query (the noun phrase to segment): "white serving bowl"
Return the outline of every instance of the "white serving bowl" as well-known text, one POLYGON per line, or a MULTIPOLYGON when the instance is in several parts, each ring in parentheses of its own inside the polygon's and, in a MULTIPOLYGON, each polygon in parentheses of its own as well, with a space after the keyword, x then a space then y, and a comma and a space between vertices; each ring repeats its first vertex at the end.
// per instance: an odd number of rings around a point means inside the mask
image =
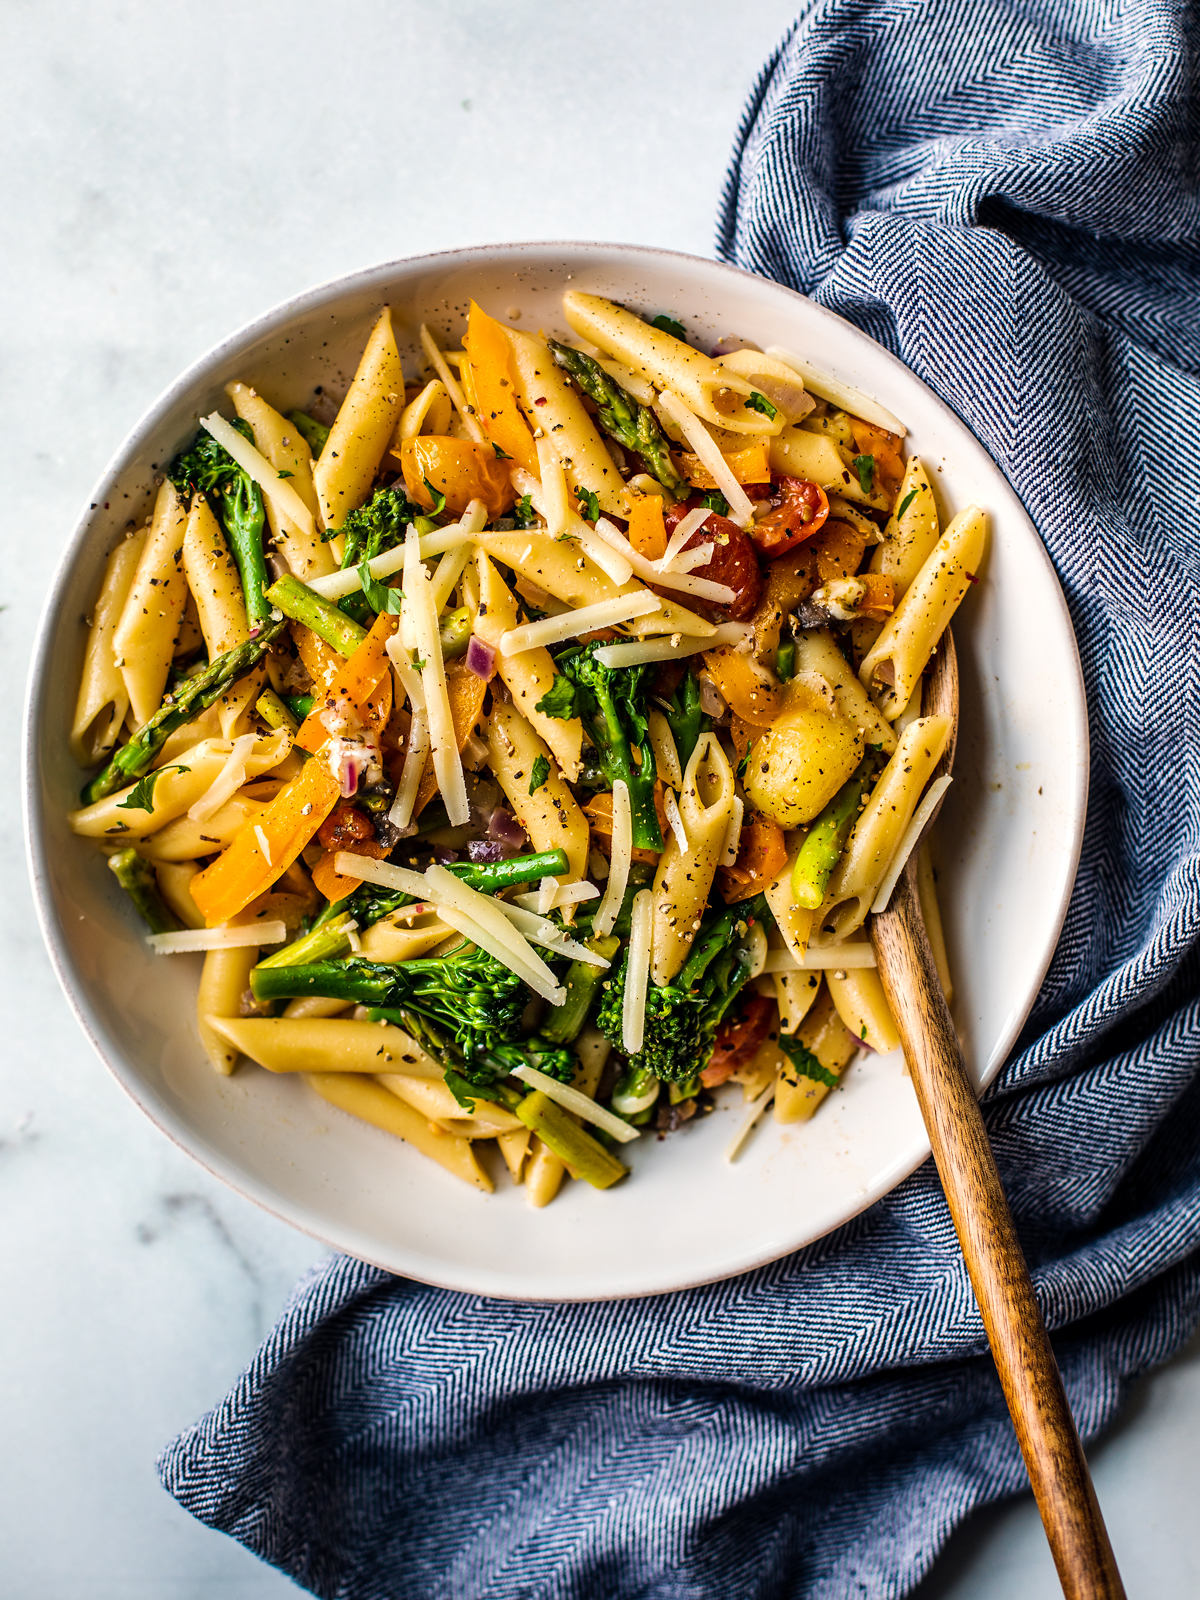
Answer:
POLYGON ((955 994, 954 1015, 976 1081, 985 1085, 1001 1066, 1034 999, 1058 938, 1078 862, 1087 790, 1087 708, 1066 604, 1038 535, 1001 473, 963 425, 912 373, 854 327, 787 288, 710 261, 639 247, 562 243, 474 248, 386 264, 326 285, 275 309, 223 342, 179 378, 137 425, 102 478, 67 548, 46 606, 31 670, 27 712, 25 789, 30 866, 44 935, 60 981, 92 1046, 143 1111, 196 1160, 244 1195, 313 1236, 398 1273, 468 1292, 533 1299, 595 1299, 661 1292, 744 1272, 820 1237, 882 1196, 929 1155, 923 1125, 900 1057, 861 1056, 808 1125, 763 1124, 733 1166, 721 1154, 743 1114, 739 1091, 726 1091, 716 1113, 663 1142, 648 1136, 625 1150, 632 1177, 604 1194, 575 1182, 539 1212, 500 1174, 493 1197, 476 1193, 397 1140, 326 1105, 300 1080, 244 1066, 230 1079, 212 1073, 198 1041, 194 1007, 201 957, 154 957, 135 914, 92 844, 71 834, 64 819, 83 781, 66 748, 90 610, 108 550, 150 503, 156 476, 236 377, 254 383, 280 408, 308 404, 316 385, 346 383, 381 305, 391 304, 405 366, 413 373, 421 321, 457 338, 471 297, 503 318, 518 307, 521 327, 565 331, 559 296, 568 285, 678 317, 701 346, 726 336, 786 347, 876 398, 908 424, 909 444, 928 464, 944 514, 976 501, 991 513, 990 556, 955 625, 963 692, 955 780, 942 813, 936 849, 955 994))

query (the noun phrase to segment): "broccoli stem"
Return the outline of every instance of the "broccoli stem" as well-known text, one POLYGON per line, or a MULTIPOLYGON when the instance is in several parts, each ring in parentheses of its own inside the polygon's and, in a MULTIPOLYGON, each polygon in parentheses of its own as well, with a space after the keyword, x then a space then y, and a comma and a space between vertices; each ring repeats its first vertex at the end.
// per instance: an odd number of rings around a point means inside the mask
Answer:
MULTIPOLYGON (((351 964, 328 959, 316 959, 301 965, 274 966, 264 963, 254 968, 251 974, 251 987, 256 999, 265 1000, 313 995, 378 1007, 385 1006, 393 991, 394 968, 386 964, 361 961, 351 964)), ((330 924, 320 932, 328 938, 334 925, 330 924)))
POLYGON ((794 904, 814 911, 823 903, 829 880, 842 855, 851 830, 861 810, 864 798, 873 785, 878 766, 877 758, 873 754, 867 758, 827 805, 812 825, 793 866, 791 885, 794 904))
POLYGON ((604 371, 596 361, 579 351, 549 340, 551 350, 557 362, 570 373, 580 388, 597 404, 600 424, 618 443, 642 457, 652 473, 675 499, 687 498, 689 486, 676 470, 671 459, 669 443, 652 411, 641 404, 604 371))
MULTIPOLYGON (((574 960, 562 980, 569 996, 562 1006, 549 1009, 543 1016, 539 1025, 540 1035, 552 1044, 566 1044, 572 1042, 582 1030, 607 970, 582 960, 574 960)), ((587 948, 610 961, 615 956, 621 940, 615 935, 595 937, 587 941, 587 948)))
POLYGON ((83 804, 91 804, 116 792, 148 771, 170 734, 190 720, 192 716, 215 703, 231 684, 257 665, 287 623, 282 619, 276 623, 270 623, 253 638, 220 655, 202 671, 177 683, 173 692, 165 697, 158 711, 84 788, 82 794, 83 804))
POLYGON ((266 593, 267 600, 283 612, 285 617, 304 625, 343 656, 349 657, 365 638, 367 631, 333 604, 311 589, 291 573, 278 578, 266 593))
POLYGON ((626 1070, 616 1085, 611 1098, 611 1108, 620 1116, 630 1119, 652 1108, 659 1097, 661 1081, 649 1066, 630 1066, 626 1070))
POLYGON ((675 740, 681 771, 685 771, 701 734, 709 724, 702 710, 699 680, 696 674, 688 670, 669 704, 660 703, 675 740))
POLYGON ((162 898, 153 867, 132 848, 128 848, 109 858, 108 866, 154 934, 178 931, 182 925, 162 898))
POLYGON ((575 1177, 603 1190, 626 1176, 627 1169, 595 1139, 587 1133, 559 1106, 541 1091, 534 1091, 523 1098, 514 1108, 515 1115, 563 1161, 575 1177))
POLYGON ((317 699, 314 695, 283 696, 282 698, 285 704, 297 720, 297 725, 310 714, 317 699))
POLYGON ((331 960, 346 953, 350 948, 348 930, 355 919, 350 911, 345 911, 312 928, 309 932, 274 954, 264 959, 255 970, 265 967, 288 969, 331 960))
POLYGON ((319 458, 331 431, 305 412, 293 409, 286 414, 288 421, 292 423, 308 444, 314 459, 319 458))

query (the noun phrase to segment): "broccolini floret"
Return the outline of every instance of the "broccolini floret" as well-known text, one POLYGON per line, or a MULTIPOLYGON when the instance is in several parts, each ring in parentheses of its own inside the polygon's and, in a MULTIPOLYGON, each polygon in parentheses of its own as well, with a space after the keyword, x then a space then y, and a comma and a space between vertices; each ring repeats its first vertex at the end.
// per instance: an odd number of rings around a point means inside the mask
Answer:
POLYGON ((654 669, 650 664, 621 668, 604 667, 596 658, 597 643, 561 652, 556 663, 559 672, 549 693, 535 707, 544 714, 564 719, 579 715, 594 746, 601 771, 609 788, 619 778, 627 783, 631 800, 633 844, 637 848, 662 851, 663 839, 654 803, 656 765, 648 731, 647 698, 654 669))
MULTIPOLYGON (((186 497, 199 492, 209 497, 223 526, 241 578, 247 617, 252 633, 267 621, 271 607, 265 596, 268 580, 263 547, 265 511, 261 489, 207 430, 200 431, 190 448, 175 457, 166 474, 177 490, 186 497)), ((231 425, 251 443, 255 440, 250 423, 238 418, 231 425)))
MULTIPOLYGON (((631 1074, 647 1071, 668 1082, 686 1083, 704 1069, 712 1052, 718 1028, 730 1010, 749 975, 751 958, 737 937, 737 927, 770 915, 762 895, 710 915, 703 923, 687 961, 672 983, 662 986, 650 983, 646 1000, 643 1048, 628 1058, 631 1074)), ((626 959, 610 974, 596 1017, 596 1025, 619 1050, 622 1046, 626 959)))

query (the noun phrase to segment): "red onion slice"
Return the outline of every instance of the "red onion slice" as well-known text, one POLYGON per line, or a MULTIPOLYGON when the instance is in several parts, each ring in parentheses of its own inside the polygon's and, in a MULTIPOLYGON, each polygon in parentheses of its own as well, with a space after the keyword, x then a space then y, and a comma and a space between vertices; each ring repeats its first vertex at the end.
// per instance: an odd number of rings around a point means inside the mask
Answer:
POLYGON ((467 668, 486 682, 490 681, 495 674, 495 650, 476 635, 472 634, 468 646, 465 659, 467 668))

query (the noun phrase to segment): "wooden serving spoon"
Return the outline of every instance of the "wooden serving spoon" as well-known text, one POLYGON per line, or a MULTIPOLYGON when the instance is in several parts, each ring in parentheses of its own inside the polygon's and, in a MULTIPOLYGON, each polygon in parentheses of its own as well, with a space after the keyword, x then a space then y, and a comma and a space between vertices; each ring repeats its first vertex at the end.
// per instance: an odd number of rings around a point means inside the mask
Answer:
MULTIPOLYGON (((935 1160, 1064 1593, 1068 1600, 1123 1600, 1125 1593, 1055 1358, 1035 1295, 961 1048, 937 974, 916 891, 914 850, 885 911, 869 917, 869 930, 882 983, 898 1029, 935 1160)), ((923 711, 951 715, 952 731, 934 778, 949 772, 954 759, 958 716, 958 670, 953 640, 948 628, 927 672, 923 711)))

